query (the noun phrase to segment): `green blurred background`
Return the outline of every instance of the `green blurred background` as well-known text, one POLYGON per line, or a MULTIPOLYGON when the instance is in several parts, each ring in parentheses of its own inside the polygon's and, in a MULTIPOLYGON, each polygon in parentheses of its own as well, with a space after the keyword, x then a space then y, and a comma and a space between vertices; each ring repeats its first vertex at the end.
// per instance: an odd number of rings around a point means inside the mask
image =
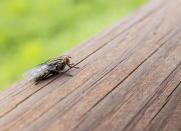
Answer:
POLYGON ((7 87, 14 82, 22 77, 22 73, 26 70, 48 59, 55 57, 89 37, 95 33, 101 30, 110 24, 114 22, 146 1, 147 0, 0 0, 0 90, 7 87))

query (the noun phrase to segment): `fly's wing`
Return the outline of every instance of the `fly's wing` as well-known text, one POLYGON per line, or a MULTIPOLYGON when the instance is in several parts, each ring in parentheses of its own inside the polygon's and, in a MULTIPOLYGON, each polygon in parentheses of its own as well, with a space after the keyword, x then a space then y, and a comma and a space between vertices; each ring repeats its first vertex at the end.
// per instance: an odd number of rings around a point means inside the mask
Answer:
POLYGON ((33 73, 35 71, 43 65, 45 64, 41 64, 41 65, 36 66, 26 71, 21 75, 26 76, 29 74, 33 73))
POLYGON ((23 77, 24 76, 30 75, 30 80, 32 80, 41 75, 52 67, 49 66, 45 63, 42 64, 32 68, 27 71, 23 73, 23 77))

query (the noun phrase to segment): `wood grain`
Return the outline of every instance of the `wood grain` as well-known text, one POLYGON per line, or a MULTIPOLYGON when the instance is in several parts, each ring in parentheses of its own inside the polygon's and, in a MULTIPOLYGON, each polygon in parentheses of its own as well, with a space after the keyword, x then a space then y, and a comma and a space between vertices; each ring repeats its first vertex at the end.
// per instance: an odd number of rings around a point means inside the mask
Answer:
POLYGON ((99 131, 122 130, 126 131, 157 130, 172 130, 177 131, 181 130, 181 78, 181 10, 181 0, 159 0, 155 1, 150 1, 124 18, 75 47, 64 53, 73 57, 73 62, 81 68, 66 71, 74 76, 72 78, 65 75, 59 75, 52 77, 37 84, 30 82, 25 77, 0 93, 0 130, 4 131, 11 130, 24 130, 29 131, 46 130, 69 131, 73 130, 81 131, 94 130, 99 131))

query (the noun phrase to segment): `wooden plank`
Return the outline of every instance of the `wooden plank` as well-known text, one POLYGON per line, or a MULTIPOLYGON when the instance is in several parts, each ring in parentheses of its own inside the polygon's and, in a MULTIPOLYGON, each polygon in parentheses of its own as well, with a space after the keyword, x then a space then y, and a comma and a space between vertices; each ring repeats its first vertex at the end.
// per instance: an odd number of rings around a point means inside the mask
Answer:
POLYGON ((154 118, 146 128, 146 130, 151 130, 149 131, 155 130, 153 131, 160 130, 168 130, 166 131, 172 130, 174 131, 181 130, 181 98, 181 82, 180 82, 177 87, 173 90, 169 96, 168 95, 164 105, 162 107, 154 118))
MULTIPOLYGON (((146 103, 144 107, 136 115, 128 125, 125 129, 126 130, 140 130, 148 128, 148 127, 153 120, 163 108, 164 105, 168 102, 168 98, 175 90, 179 86, 181 77, 181 65, 180 65, 172 72, 171 72, 169 76, 160 84, 160 88, 157 90, 157 94, 156 92, 149 101, 150 102, 146 103)), ((176 121, 174 122, 178 122, 180 121, 176 121)), ((165 114, 166 116, 166 111, 165 114)))
POLYGON ((72 69, 68 71, 74 77, 69 77, 65 75, 60 75, 52 77, 36 85, 32 82, 28 82, 26 77, 19 81, 4 91, 0 92, 0 130, 27 130, 31 131, 38 130, 76 130, 80 131, 91 130, 157 130, 180 130, 180 124, 181 106, 180 102, 181 64, 181 7, 181 0, 160 0, 156 1, 151 1, 122 20, 117 22, 88 40, 65 53, 72 56, 74 61, 81 69, 72 69))
MULTIPOLYGON (((161 84, 164 79, 176 68, 171 64, 169 67, 168 64, 164 65, 165 61, 163 58, 165 55, 169 55, 167 53, 171 47, 167 46, 173 44, 168 43, 160 49, 154 56, 150 58, 150 61, 147 61, 138 68, 129 78, 124 81, 118 86, 101 101, 97 106, 93 108, 81 118, 81 120, 79 124, 75 129, 80 130, 87 130, 87 129, 91 130, 95 128, 98 124, 97 130, 124 130, 124 127, 126 127, 128 122, 133 119, 135 114, 141 109, 142 109, 144 105, 149 99, 157 90, 155 89, 159 88, 157 85, 161 84), (168 48, 165 50, 165 46, 168 48), (162 54, 164 52, 167 54, 162 54), (124 118, 125 119, 120 119, 120 118, 124 118), (151 62, 153 62, 153 66, 152 64, 151 62), (168 69, 170 69, 169 73, 168 69)), ((61 120, 53 123, 53 127, 58 128, 63 124, 60 125, 61 120)), ((180 45, 178 49, 176 49, 177 51, 177 59, 180 55, 181 45, 179 44, 180 45)), ((167 57, 167 59, 172 60, 175 54, 171 54, 171 55, 167 57)), ((181 59, 179 58, 177 63, 178 65, 181 59)), ((65 122, 63 126, 65 126, 66 123, 65 122)), ((75 113, 75 108, 74 111, 75 113)))

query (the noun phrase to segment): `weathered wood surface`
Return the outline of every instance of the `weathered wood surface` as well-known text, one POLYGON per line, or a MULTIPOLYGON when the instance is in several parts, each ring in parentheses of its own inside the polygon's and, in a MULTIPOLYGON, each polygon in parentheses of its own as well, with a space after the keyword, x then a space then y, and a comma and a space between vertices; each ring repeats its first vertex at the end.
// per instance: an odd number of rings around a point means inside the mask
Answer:
POLYGON ((70 131, 68 130, 83 131, 94 130, 98 131, 125 130, 123 131, 160 130, 177 131, 181 130, 181 0, 156 0, 148 3, 106 29, 79 45, 65 53, 72 56, 74 62, 81 68, 77 69, 72 69, 68 71, 74 77, 69 77, 65 75, 61 75, 55 76, 36 85, 32 82, 29 82, 24 78, 0 93, 0 130, 19 130, 35 131, 40 130, 49 130, 70 131))

